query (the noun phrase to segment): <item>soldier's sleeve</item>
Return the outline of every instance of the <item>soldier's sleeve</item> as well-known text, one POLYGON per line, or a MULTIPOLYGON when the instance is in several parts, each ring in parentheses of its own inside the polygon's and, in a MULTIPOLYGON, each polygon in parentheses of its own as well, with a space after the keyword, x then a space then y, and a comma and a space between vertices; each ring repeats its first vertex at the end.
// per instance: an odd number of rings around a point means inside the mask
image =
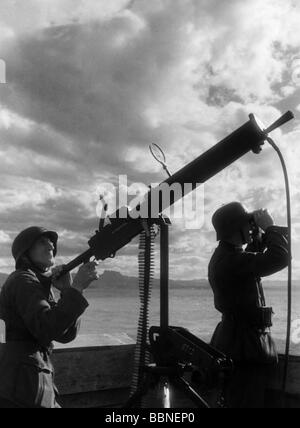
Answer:
POLYGON ((261 253, 247 252, 247 251, 235 255, 230 259, 228 268, 233 273, 237 275, 252 274, 258 277, 265 277, 276 273, 287 267, 289 262, 288 249, 287 228, 272 226, 267 229, 265 236, 265 240, 266 250, 261 253))
MULTIPOLYGON (((55 339, 56 342, 65 344, 68 343, 72 342, 77 336, 79 332, 80 328, 81 320, 77 319, 67 330, 63 332, 63 334, 55 339)), ((52 290, 51 293, 51 299, 54 305, 58 305, 54 294, 52 290)), ((62 298, 62 294, 61 292, 61 296, 62 298)))
POLYGON ((64 330, 63 334, 55 339, 56 342, 66 344, 72 342, 77 336, 79 332, 81 322, 79 318, 75 323, 73 323, 71 327, 69 327, 65 332, 64 330))
POLYGON ((23 320, 26 326, 31 333, 38 341, 42 345, 47 346, 53 341, 58 341, 63 338, 66 333, 75 325, 77 320, 84 312, 88 306, 88 303, 81 293, 72 288, 64 291, 56 305, 52 307, 45 298, 39 282, 31 274, 23 273, 16 280, 14 294, 17 311, 23 320))

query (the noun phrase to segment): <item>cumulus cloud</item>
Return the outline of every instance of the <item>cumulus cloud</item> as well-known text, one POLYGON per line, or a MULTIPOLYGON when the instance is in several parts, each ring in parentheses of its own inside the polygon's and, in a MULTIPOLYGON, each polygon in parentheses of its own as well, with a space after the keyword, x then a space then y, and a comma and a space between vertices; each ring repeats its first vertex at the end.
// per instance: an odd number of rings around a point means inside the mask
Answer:
POLYGON ((5 244, 9 242, 10 242, 10 238, 8 234, 6 232, 2 231, 0 231, 0 242, 1 244, 5 244))
MULTIPOLYGON (((286 109, 299 107, 299 87, 293 66, 298 57, 300 44, 299 26, 300 6, 292 0, 233 0, 221 2, 217 0, 138 0, 134 1, 30 0, 26 2, 2 0, 0 8, 0 55, 7 63, 7 85, 1 85, 0 126, 0 152, 1 166, 0 215, 3 245, 1 255, 4 266, 8 266, 9 246, 7 241, 28 223, 39 222, 59 230, 62 235, 61 252, 63 261, 80 251, 97 222, 96 207, 100 183, 117 182, 118 174, 127 174, 130 182, 159 182, 165 176, 148 152, 148 144, 157 142, 167 151, 170 170, 176 171, 248 120, 248 114, 254 112, 268 125, 286 109)), ((271 149, 266 146, 260 157, 251 153, 205 184, 205 223, 201 233, 183 230, 181 222, 174 222, 172 248, 172 276, 180 278, 205 277, 208 260, 215 244, 210 218, 214 210, 223 203, 240 199, 252 209, 267 206, 273 211, 277 221, 284 223, 284 192, 280 165, 271 149)), ((273 134, 283 148, 291 173, 294 221, 300 216, 298 158, 299 112, 294 126, 273 134)), ((135 263, 134 243, 113 262, 116 269, 134 270, 135 263)), ((298 238, 294 248, 298 255, 298 238)))
POLYGON ((82 22, 88 22, 95 19, 103 20, 108 19, 116 13, 129 6, 131 2, 127 0, 115 0, 111 3, 104 0, 62 0, 29 0, 25 3, 19 0, 2 0, 0 7, 1 19, 2 25, 5 29, 9 29, 9 34, 24 34, 42 28, 46 28, 50 26, 54 26, 82 22))

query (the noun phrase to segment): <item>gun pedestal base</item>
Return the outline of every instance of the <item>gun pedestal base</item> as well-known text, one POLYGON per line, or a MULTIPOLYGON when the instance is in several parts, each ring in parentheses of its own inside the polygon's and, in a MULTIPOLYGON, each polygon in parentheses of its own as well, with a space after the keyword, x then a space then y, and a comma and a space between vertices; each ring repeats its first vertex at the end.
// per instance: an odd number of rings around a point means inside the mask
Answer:
POLYGON ((148 395, 153 396, 152 391, 156 391, 156 397, 153 398, 151 404, 150 408, 161 408, 168 409, 174 407, 173 402, 173 391, 176 390, 180 391, 189 401, 194 403, 197 408, 211 408, 208 404, 190 385, 183 377, 184 371, 180 366, 176 367, 161 367, 154 364, 144 367, 144 378, 136 393, 130 398, 125 407, 128 408, 135 408, 140 407, 143 400, 148 395))

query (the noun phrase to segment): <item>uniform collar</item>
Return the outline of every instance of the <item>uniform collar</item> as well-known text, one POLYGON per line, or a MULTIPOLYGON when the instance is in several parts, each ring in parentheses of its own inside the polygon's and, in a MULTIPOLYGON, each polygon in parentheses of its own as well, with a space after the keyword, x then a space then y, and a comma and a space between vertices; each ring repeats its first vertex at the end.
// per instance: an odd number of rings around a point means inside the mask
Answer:
POLYGON ((52 277, 51 273, 48 272, 44 273, 36 269, 31 268, 31 269, 34 273, 42 285, 50 289, 52 284, 52 277))
POLYGON ((22 270, 26 270, 29 271, 35 275, 40 283, 46 288, 50 290, 50 289, 52 285, 52 276, 51 271, 45 272, 41 272, 37 267, 30 263, 24 263, 21 268, 22 270))
POLYGON ((41 279, 45 278, 46 279, 51 278, 52 275, 51 270, 45 271, 47 272, 41 271, 38 267, 38 266, 33 263, 28 259, 27 259, 23 261, 23 262, 19 267, 18 269, 23 270, 29 270, 35 274, 36 276, 41 277, 41 279))

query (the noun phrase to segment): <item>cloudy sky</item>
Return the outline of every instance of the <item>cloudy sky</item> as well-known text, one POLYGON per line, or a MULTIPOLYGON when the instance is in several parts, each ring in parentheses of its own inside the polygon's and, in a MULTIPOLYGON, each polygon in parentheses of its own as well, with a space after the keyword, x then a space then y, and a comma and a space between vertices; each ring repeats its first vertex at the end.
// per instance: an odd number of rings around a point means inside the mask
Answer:
MULTIPOLYGON (((176 171, 248 120, 249 113, 255 113, 268 125, 288 109, 295 111, 296 120, 281 130, 273 133, 287 159, 292 187, 295 277, 300 279, 300 31, 300 3, 295 0, 124 0, 0 0, 0 56, 6 63, 6 84, 0 84, 0 272, 10 272, 14 265, 9 251, 12 240, 20 230, 31 225, 43 225, 60 232, 59 261, 64 263, 87 248, 87 241, 97 227, 96 208, 101 184, 117 182, 119 174, 127 174, 129 182, 160 182, 165 174, 149 155, 148 144, 158 142, 167 152, 170 170, 176 171)), ((279 161, 271 149, 266 146, 260 157, 250 154, 205 184, 205 222, 201 230, 186 230, 180 221, 175 221, 172 229, 171 274, 173 278, 191 279, 205 277, 209 258, 215 245, 215 236, 210 221, 213 211, 224 203, 239 199, 250 209, 269 208, 278 224, 286 224, 284 187, 279 161)), ((117 270, 129 275, 137 274, 137 248, 135 243, 121 252, 117 259, 104 263, 103 267, 117 270)))

